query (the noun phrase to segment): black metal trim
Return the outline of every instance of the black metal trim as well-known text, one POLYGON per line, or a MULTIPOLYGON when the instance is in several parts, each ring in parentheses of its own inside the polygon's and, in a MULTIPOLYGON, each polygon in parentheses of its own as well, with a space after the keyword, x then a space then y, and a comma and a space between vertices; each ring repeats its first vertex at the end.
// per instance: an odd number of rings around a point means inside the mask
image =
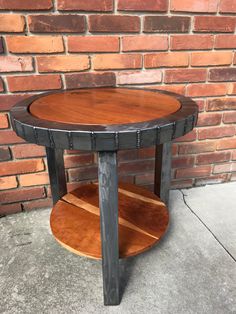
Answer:
POLYGON ((109 150, 140 148, 146 147, 157 144, 161 144, 167 141, 183 135, 192 130, 197 121, 198 107, 196 103, 190 98, 177 94, 169 92, 149 89, 129 88, 125 89, 143 90, 148 91, 157 92, 171 96, 177 99, 181 103, 181 108, 176 112, 163 118, 137 123, 106 125, 81 125, 60 123, 40 119, 31 115, 28 109, 30 105, 37 99, 55 93, 62 93, 62 91, 45 93, 33 96, 16 104, 12 109, 10 113, 13 128, 17 135, 32 143, 55 148, 76 149, 88 151, 103 151, 107 150, 107 134, 115 134, 114 140, 109 142, 109 150), (47 139, 42 136, 38 137, 38 132, 48 134, 47 139), (149 138, 149 140, 142 140, 145 134, 145 139, 149 138), (57 139, 53 138, 56 134, 57 139))

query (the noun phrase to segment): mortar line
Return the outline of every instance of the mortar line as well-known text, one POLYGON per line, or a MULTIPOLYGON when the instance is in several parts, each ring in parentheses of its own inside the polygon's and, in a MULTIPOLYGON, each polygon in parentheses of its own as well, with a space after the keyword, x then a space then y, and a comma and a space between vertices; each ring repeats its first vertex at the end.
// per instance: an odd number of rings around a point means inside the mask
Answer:
POLYGON ((202 224, 210 233, 219 244, 225 251, 233 260, 235 263, 236 261, 236 259, 223 244, 210 229, 203 221, 192 209, 188 204, 185 197, 186 196, 182 190, 181 188, 180 191, 182 195, 184 203, 195 217, 199 220, 202 224))

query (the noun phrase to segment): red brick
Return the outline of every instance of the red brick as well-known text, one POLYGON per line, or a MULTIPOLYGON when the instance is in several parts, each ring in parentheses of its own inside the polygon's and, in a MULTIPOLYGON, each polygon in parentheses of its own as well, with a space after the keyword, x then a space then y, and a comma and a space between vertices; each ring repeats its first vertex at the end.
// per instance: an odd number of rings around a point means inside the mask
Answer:
POLYGON ((118 10, 129 11, 167 11, 168 7, 168 1, 166 0, 151 0, 147 1, 139 0, 118 0, 118 10))
POLYGON ((14 176, 9 176, 5 177, 0 177, 0 190, 4 190, 9 189, 16 188, 18 184, 17 185, 16 177, 14 176))
POLYGON ((196 154, 204 152, 210 152, 215 151, 216 146, 216 142, 212 141, 208 141, 210 142, 200 142, 185 144, 180 144, 179 147, 179 154, 196 154))
POLYGON ((204 96, 216 96, 225 95, 227 92, 227 84, 189 84, 187 88, 187 96, 195 97, 204 96))
POLYGON ((113 10, 113 0, 88 0, 90 1, 84 0, 58 0, 58 9, 61 10, 66 10, 85 11, 101 11, 108 12, 113 10))
POLYGON ((203 32, 234 32, 235 28, 236 22, 235 18, 231 17, 213 16, 198 16, 194 18, 194 31, 203 32))
POLYGON ((221 123, 222 115, 221 113, 200 113, 198 116, 197 126, 199 127, 206 126, 210 126, 219 125, 221 123))
POLYGON ((228 181, 227 176, 227 174, 220 174, 218 175, 213 175, 212 177, 212 175, 207 178, 203 178, 197 179, 195 180, 195 184, 196 186, 200 186, 209 184, 213 184, 222 183, 228 181))
POLYGON ((3 203, 8 203, 24 201, 29 200, 37 199, 45 197, 45 192, 43 187, 36 187, 32 188, 27 188, 19 190, 15 190, 7 191, 2 192, 0 196, 0 201, 3 203))
POLYGON ((44 166, 43 161, 42 159, 32 159, 30 160, 14 161, 6 162, 2 162, 1 165, 0 174, 1 176, 26 173, 38 172, 44 170, 44 166))
POLYGON ((0 145, 9 144, 19 143, 23 143, 25 141, 22 138, 18 137, 14 131, 10 130, 2 130, 0 133, 0 145))
POLYGON ((213 164, 228 161, 230 160, 230 152, 214 152, 212 153, 200 154, 196 156, 196 164, 200 165, 209 164, 213 164))
POLYGON ((141 31, 140 30, 140 18, 137 16, 131 16, 123 15, 125 16, 113 15, 93 15, 89 16, 89 31, 93 33, 98 32, 105 32, 109 33, 111 32, 115 33, 130 32, 132 33, 141 31))
POLYGON ((14 214, 20 212, 21 212, 22 208, 21 209, 21 204, 17 203, 13 204, 11 204, 5 205, 1 204, 0 207, 0 218, 2 215, 2 217, 8 214, 14 214))
POLYGON ((27 186, 41 185, 45 185, 49 184, 49 180, 48 173, 44 172, 39 172, 41 173, 37 173, 21 175, 19 177, 19 181, 20 185, 24 187, 27 186))
POLYGON ((164 86, 159 85, 153 86, 154 85, 146 86, 144 86, 150 89, 158 90, 162 90, 171 92, 179 94, 185 94, 185 85, 178 84, 176 85, 162 85, 164 86))
POLYGON ((196 140, 197 136, 197 130, 195 129, 185 135, 174 140, 174 142, 191 142, 196 140))
POLYGON ((188 32, 190 28, 190 24, 191 20, 190 17, 178 16, 145 16, 144 19, 144 32, 150 33, 154 32, 167 33, 186 33, 188 32))
POLYGON ((225 52, 219 51, 217 52, 195 52, 191 53, 191 65, 194 66, 204 66, 223 65, 230 65, 232 62, 232 52, 225 52))
POLYGON ((228 112, 224 113, 223 118, 223 122, 227 124, 228 123, 236 123, 236 111, 232 112, 228 112))
POLYGON ((189 82, 201 82, 206 80, 207 73, 206 69, 179 69, 175 70, 166 70, 165 73, 165 83, 170 83, 189 82))
POLYGON ((188 66, 188 54, 183 52, 176 52, 170 53, 160 52, 162 53, 150 54, 146 54, 144 60, 146 69, 147 68, 166 67, 173 67, 188 66))
POLYGON ((231 163, 231 171, 235 172, 236 170, 236 163, 231 163))
POLYGON ((123 85, 128 84, 139 84, 152 83, 156 83, 161 82, 162 78, 162 72, 159 70, 150 70, 148 71, 122 71, 117 73, 117 84, 123 85))
POLYGON ((11 158, 11 156, 10 151, 8 147, 0 147, 0 161, 4 161, 12 159, 11 158))
POLYGON ((231 138, 229 139, 222 139, 218 141, 217 146, 217 150, 233 149, 235 149, 236 147, 236 138, 231 138))
POLYGON ((165 36, 153 35, 138 35, 134 36, 124 36, 122 39, 122 50, 125 51, 142 51, 167 50, 168 48, 168 36, 164 35, 165 36))
POLYGON ((14 158, 20 159, 24 158, 37 157, 44 157, 45 155, 45 149, 43 146, 39 146, 34 144, 22 144, 20 145, 12 146, 11 148, 14 158))
POLYGON ((214 40, 214 36, 212 35, 172 35, 170 39, 170 46, 171 50, 206 50, 211 49, 213 48, 214 40))
POLYGON ((181 169, 177 169, 176 174, 176 178, 191 178, 202 177, 206 177, 210 175, 211 171, 211 166, 205 165, 206 166, 201 166, 189 168, 181 169))
POLYGON ((33 75, 29 76, 12 76, 7 78, 8 83, 9 91, 13 92, 28 91, 47 90, 60 89, 61 87, 61 80, 60 75, 33 75))
POLYGON ((115 36, 85 36, 87 37, 81 36, 68 36, 68 51, 71 52, 118 52, 119 50, 119 37, 115 36))
POLYGON ((2 79, 0 77, 0 92, 3 92, 4 91, 4 87, 2 79))
POLYGON ((123 175, 119 176, 118 174, 118 178, 119 182, 129 183, 134 184, 135 180, 135 176, 131 175, 126 175, 128 176, 123 175))
POLYGON ((171 189, 178 189, 185 188, 189 188, 193 186, 193 179, 188 179, 184 180, 171 180, 171 189))
POLYGON ((231 170, 231 163, 223 163, 225 164, 214 165, 213 169, 213 173, 221 173, 230 172, 231 170))
POLYGON ((87 73, 69 74, 65 75, 66 85, 67 89, 81 88, 94 87, 104 87, 115 86, 116 82, 116 77, 114 73, 110 72, 102 72, 98 73, 90 72, 91 73, 87 73))
POLYGON ((155 147, 147 147, 149 148, 144 148, 140 149, 137 151, 138 155, 138 156, 140 159, 153 158, 155 157, 155 147))
POLYGON ((11 109, 13 105, 14 105, 18 102, 29 97, 30 95, 28 94, 22 95, 18 94, 20 95, 0 95, 0 111, 7 111, 11 109))
POLYGON ((16 53, 50 53, 63 52, 64 48, 62 38, 61 36, 7 36, 6 39, 7 44, 9 52, 16 53))
POLYGON ((0 37, 0 53, 3 53, 4 51, 3 43, 3 39, 4 38, 0 37))
POLYGON ((209 13, 213 13, 217 12, 217 6, 218 2, 215 0, 197 0, 199 1, 193 0, 184 1, 180 0, 171 0, 170 5, 171 3, 171 11, 186 12, 200 12, 204 13, 208 12, 209 13))
POLYGON ((222 35, 216 35, 215 38, 215 48, 218 48, 223 49, 221 48, 228 49, 232 49, 236 48, 236 35, 222 34, 224 35, 220 34, 222 35))
POLYGON ((195 99, 196 104, 197 102, 198 107, 198 111, 199 113, 204 111, 205 109, 205 99, 195 99))
POLYGON ((133 161, 122 163, 119 164, 119 170, 120 174, 125 174, 125 175, 129 173, 131 174, 136 173, 145 173, 154 169, 154 160, 136 160, 138 161, 133 161))
POLYGON ((142 185, 153 184, 154 180, 154 173, 147 173, 145 174, 140 174, 135 176, 135 184, 140 185, 142 185))
POLYGON ((236 83, 230 83, 229 86, 228 94, 232 95, 236 95, 236 83))
MULTIPOLYGON (((25 26, 25 20, 23 16, 22 15, 14 14, 0 14, 0 32, 12 32, 17 33, 24 32, 25 26)), ((1 6, 1 1, 0 4, 1 6)))
POLYGON ((73 56, 69 55, 61 55, 55 56, 57 55, 53 56, 41 56, 36 58, 38 66, 38 71, 41 72, 63 72, 82 71, 88 69, 90 65, 88 56, 82 55, 77 55, 73 56))
POLYGON ((219 11, 222 13, 236 13, 236 5, 235 1, 231 0, 221 0, 220 2, 219 11))
POLYGON ((31 32, 35 33, 39 33, 62 32, 72 32, 81 33, 85 32, 85 17, 80 15, 70 15, 72 14, 64 15, 59 15, 51 14, 49 15, 31 15, 28 17, 29 29, 31 32))
POLYGON ((222 82, 225 81, 236 81, 236 68, 231 68, 227 67, 229 68, 225 68, 211 69, 209 71, 209 80, 212 81, 222 82))
POLYGON ((213 111, 230 110, 236 110, 236 98, 218 98, 216 99, 212 99, 208 100, 207 109, 207 111, 213 111))
POLYGON ((7 114, 0 114, 0 129, 4 129, 9 127, 8 116, 7 114))
POLYGON ((72 156, 74 155, 66 156, 65 157, 65 168, 71 168, 80 166, 93 163, 94 159, 94 158, 93 154, 80 154, 82 155, 78 155, 72 156))
POLYGON ((213 127, 201 129, 198 130, 198 138, 199 140, 210 139, 218 138, 227 137, 233 136, 235 133, 235 127, 233 126, 222 126, 220 127, 213 127))
POLYGON ((52 200, 48 198, 40 200, 35 200, 22 203, 24 211, 29 211, 37 209, 52 208, 52 200))
POLYGON ((236 150, 235 150, 233 151, 232 152, 232 160, 236 160, 236 150))
POLYGON ((195 158, 192 156, 177 156, 179 157, 172 158, 172 167, 175 168, 180 168, 194 166, 194 164, 195 158))
POLYGON ((81 181, 89 180, 93 180, 97 178, 97 170, 98 172, 97 166, 93 165, 94 166, 85 167, 70 169, 68 171, 69 181, 78 181, 78 179, 81 181))
POLYGON ((0 10, 43 10, 47 10, 52 8, 53 7, 52 0, 42 0, 38 1, 26 0, 0 0, 0 10))
POLYGON ((93 66, 95 70, 114 69, 124 69, 131 68, 129 69, 136 68, 141 68, 142 66, 142 56, 138 54, 102 54, 98 55, 95 55, 92 60, 93 66))
POLYGON ((138 150, 134 149, 130 150, 122 150, 118 151, 117 157, 119 162, 123 161, 134 160, 138 158, 138 150))
POLYGON ((175 143, 173 143, 172 146, 172 156, 176 156, 178 153, 178 145, 175 143))
POLYGON ((20 72, 33 71, 32 57, 26 56, 20 56, 22 57, 14 56, 0 56, 0 72, 20 72))

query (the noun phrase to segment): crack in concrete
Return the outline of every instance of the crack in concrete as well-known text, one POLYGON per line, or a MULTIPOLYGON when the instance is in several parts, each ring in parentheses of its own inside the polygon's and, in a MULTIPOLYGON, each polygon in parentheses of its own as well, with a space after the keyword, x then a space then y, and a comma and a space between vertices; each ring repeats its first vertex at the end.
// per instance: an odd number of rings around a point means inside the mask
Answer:
POLYGON ((236 259, 223 244, 210 229, 203 221, 193 210, 187 202, 185 196, 186 198, 186 196, 182 190, 180 189, 179 191, 181 192, 183 199, 183 201, 184 203, 191 212, 204 226, 211 234, 220 245, 225 251, 234 261, 235 263, 236 261, 236 259))

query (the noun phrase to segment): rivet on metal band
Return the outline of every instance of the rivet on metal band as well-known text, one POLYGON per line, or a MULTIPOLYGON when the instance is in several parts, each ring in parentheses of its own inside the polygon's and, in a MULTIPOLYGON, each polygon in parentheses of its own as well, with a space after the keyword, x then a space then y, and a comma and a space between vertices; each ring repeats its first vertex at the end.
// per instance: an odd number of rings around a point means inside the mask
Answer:
POLYGON ((160 140, 160 134, 161 136, 160 132, 161 134, 161 129, 159 125, 156 127, 156 144, 159 144, 160 140))
POLYGON ((38 144, 38 135, 36 127, 33 127, 33 131, 35 140, 35 143, 38 144))
POLYGON ((176 129, 177 125, 176 122, 173 122, 173 129, 171 138, 174 139, 175 137, 176 129))
POLYGON ((69 145, 69 149, 73 150, 72 149, 74 148, 73 144, 73 140, 72 133, 69 131, 67 134, 69 145))
POLYGON ((95 150, 96 148, 96 134, 93 132, 91 132, 91 146, 92 150, 95 150))
POLYGON ((141 142, 141 131, 139 130, 137 130, 136 135, 136 147, 139 148, 140 148, 141 142))
POLYGON ((118 151, 119 148, 119 133, 117 132, 116 131, 114 135, 115 139, 115 146, 118 151))

